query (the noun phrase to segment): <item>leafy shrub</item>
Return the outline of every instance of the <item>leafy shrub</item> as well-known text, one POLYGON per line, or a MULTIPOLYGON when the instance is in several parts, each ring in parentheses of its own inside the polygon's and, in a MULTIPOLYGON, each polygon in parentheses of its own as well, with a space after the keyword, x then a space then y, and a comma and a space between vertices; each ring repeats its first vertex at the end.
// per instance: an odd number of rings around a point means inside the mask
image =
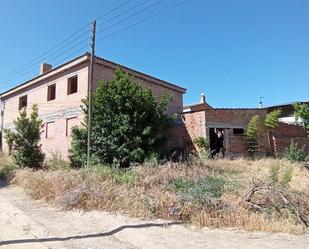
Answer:
POLYGON ((292 140, 289 146, 286 148, 285 155, 284 157, 289 160, 291 161, 295 161, 300 162, 306 161, 308 155, 305 151, 304 146, 300 148, 299 148, 297 143, 292 140))
POLYGON ((18 166, 12 162, 8 159, 1 157, 0 158, 1 159, 0 166, 0 179, 7 179, 11 173, 17 169, 18 169, 18 166))
POLYGON ((83 127, 81 128, 80 128, 76 126, 72 128, 71 138, 72 136, 71 145, 69 151, 69 155, 71 163, 73 166, 77 166, 81 167, 82 166, 86 166, 87 160, 87 129, 83 127))
MULTIPOLYGON (((100 81, 94 94, 93 101, 93 125, 91 137, 92 143, 92 149, 91 153, 97 158, 100 164, 105 165, 112 165, 122 167, 127 167, 136 162, 141 163, 154 151, 156 151, 163 142, 165 138, 164 133, 168 129, 170 119, 165 115, 165 111, 170 100, 170 96, 164 95, 159 102, 149 89, 143 88, 125 73, 117 69, 114 80, 108 81, 100 81)), ((84 127, 73 129, 71 152, 72 162, 81 165, 85 165, 86 152, 87 126, 87 122, 84 122, 84 127)), ((87 105, 85 105, 85 115, 87 118, 87 105)))
POLYGON ((201 136, 194 138, 193 141, 197 146, 200 150, 204 150, 205 151, 209 150, 209 139, 206 137, 201 136))
POLYGON ((18 166, 22 167, 41 168, 44 160, 45 155, 43 153, 39 144, 41 132, 41 128, 42 122, 38 117, 38 109, 36 105, 33 105, 32 112, 28 118, 25 108, 21 111, 18 118, 14 122, 15 127, 14 131, 8 130, 5 131, 6 135, 5 136, 9 145, 14 147, 14 151, 13 156, 14 161, 18 166))
POLYGON ((307 129, 307 133, 309 137, 309 105, 304 103, 303 104, 299 103, 297 103, 293 105, 294 109, 294 113, 293 115, 295 119, 295 121, 302 120, 303 126, 307 129))

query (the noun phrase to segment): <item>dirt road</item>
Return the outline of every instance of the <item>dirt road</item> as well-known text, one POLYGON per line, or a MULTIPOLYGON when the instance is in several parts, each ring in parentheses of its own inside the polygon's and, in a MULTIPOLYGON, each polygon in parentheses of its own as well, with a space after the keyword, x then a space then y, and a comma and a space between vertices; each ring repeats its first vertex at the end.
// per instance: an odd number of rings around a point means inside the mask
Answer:
POLYGON ((68 212, 59 210, 40 201, 34 201, 29 199, 19 187, 10 186, 0 183, 0 248, 33 249, 44 249, 48 248, 53 249, 74 249, 125 248, 178 248, 229 249, 238 248, 254 249, 263 248, 280 249, 284 248, 303 249, 308 248, 309 240, 309 235, 296 236, 284 234, 250 233, 241 231, 210 229, 195 230, 176 223, 160 221, 152 221, 128 218, 124 216, 114 215, 102 212, 68 212))

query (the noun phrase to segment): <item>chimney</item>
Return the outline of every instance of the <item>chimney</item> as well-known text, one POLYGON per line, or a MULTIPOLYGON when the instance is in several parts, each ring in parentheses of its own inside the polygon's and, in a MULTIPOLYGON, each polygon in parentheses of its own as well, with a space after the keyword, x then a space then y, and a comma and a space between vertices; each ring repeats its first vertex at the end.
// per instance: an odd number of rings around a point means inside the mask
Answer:
POLYGON ((40 75, 45 73, 51 70, 52 69, 52 65, 46 63, 42 63, 40 66, 40 75))
POLYGON ((264 97, 260 97, 259 108, 262 109, 263 107, 263 101, 262 101, 264 97))
POLYGON ((200 98, 200 103, 206 103, 206 99, 204 93, 201 93, 200 98))

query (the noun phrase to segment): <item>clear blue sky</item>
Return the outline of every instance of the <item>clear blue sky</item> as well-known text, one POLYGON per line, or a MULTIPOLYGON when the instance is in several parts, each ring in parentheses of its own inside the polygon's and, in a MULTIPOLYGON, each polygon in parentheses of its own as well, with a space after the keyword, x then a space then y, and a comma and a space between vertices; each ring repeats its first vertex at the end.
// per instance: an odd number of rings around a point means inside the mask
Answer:
MULTIPOLYGON (((183 5, 147 22, 98 42, 97 47, 97 55, 104 57, 187 88, 187 93, 184 98, 185 104, 198 102, 200 92, 205 92, 208 102, 215 107, 257 107, 260 96, 264 96, 264 105, 269 105, 301 100, 309 100, 309 0, 261 0, 257 1, 239 0, 192 0, 183 5)), ((30 61, 52 47, 92 19, 122 3, 127 0, 110 1, 94 0, 89 1, 57 0, 19 0, 3 0, 0 4, 1 55, 0 66, 0 92, 17 83, 21 83, 33 75, 29 75, 13 80, 4 75, 30 61)), ((183 0, 165 0, 139 15, 99 34, 98 38, 118 30, 183 0)), ((119 11, 100 19, 100 23, 145 0, 133 0, 119 11)), ((132 14, 139 10, 156 2, 156 0, 150 0, 125 16, 132 14)), ((118 18, 105 27, 122 19, 118 18)), ((102 31, 103 25, 97 28, 102 31)), ((65 58, 65 54, 57 59, 65 58)))

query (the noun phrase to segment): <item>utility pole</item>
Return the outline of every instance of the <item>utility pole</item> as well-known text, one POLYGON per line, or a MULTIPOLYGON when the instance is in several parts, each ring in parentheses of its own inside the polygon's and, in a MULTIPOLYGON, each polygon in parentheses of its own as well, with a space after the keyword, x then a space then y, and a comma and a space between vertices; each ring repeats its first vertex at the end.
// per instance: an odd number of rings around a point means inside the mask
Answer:
POLYGON ((88 129, 87 148, 87 167, 91 166, 90 165, 91 152, 91 148, 92 144, 91 143, 92 123, 93 116, 92 109, 93 109, 92 105, 93 87, 92 89, 93 83, 94 61, 95 61, 95 50, 96 30, 96 20, 94 20, 91 25, 91 29, 92 33, 91 38, 91 45, 90 43, 91 49, 91 55, 89 71, 88 80, 88 129))

